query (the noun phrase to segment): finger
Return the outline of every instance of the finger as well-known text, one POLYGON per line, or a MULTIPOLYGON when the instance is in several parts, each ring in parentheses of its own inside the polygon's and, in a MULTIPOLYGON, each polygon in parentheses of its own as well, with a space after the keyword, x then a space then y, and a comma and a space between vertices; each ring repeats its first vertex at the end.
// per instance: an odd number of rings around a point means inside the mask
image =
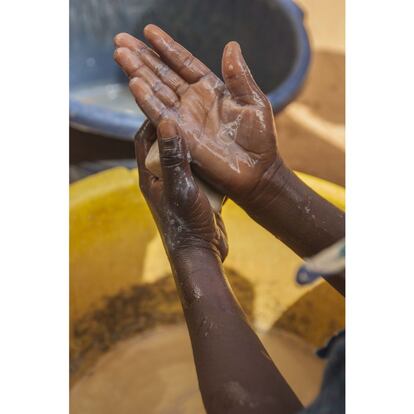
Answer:
POLYGON ((147 39, 164 62, 187 82, 190 83, 194 83, 198 81, 202 78, 211 73, 211 71, 200 61, 194 57, 191 53, 178 43, 174 41, 171 37, 157 26, 150 24, 145 27, 144 34, 147 39))
POLYGON ((156 96, 167 106, 174 107, 179 101, 178 97, 175 92, 163 83, 142 61, 139 56, 129 49, 124 47, 122 47, 115 50, 114 54, 114 58, 116 61, 130 78, 139 77, 143 79, 151 88, 156 96))
POLYGON ((137 52, 143 61, 159 78, 163 82, 170 88, 178 95, 181 96, 188 90, 189 84, 180 76, 176 73, 167 65, 149 48, 145 47, 137 52))
POLYGON ((136 50, 141 47, 142 42, 138 39, 131 35, 127 33, 123 32, 124 33, 119 33, 115 36, 113 40, 116 47, 117 48, 121 47, 125 47, 130 49, 132 50, 136 50))
POLYGON ((222 65, 222 72, 223 78, 228 89, 232 95, 239 103, 250 104, 254 105, 259 104, 263 105, 266 101, 266 97, 256 83, 242 55, 240 47, 237 42, 232 41, 227 44, 223 52, 222 65))
POLYGON ((164 191, 178 201, 185 199, 190 190, 195 189, 196 185, 190 169, 188 153, 185 142, 178 134, 175 122, 171 120, 163 120, 158 127, 158 141, 162 174, 164 185, 164 191))
POLYGON ((159 121, 164 117, 167 116, 167 108, 154 93, 150 86, 142 79, 136 77, 131 79, 129 83, 129 87, 132 93, 141 109, 154 124, 158 125, 159 121))
POLYGON ((125 47, 139 55, 142 60, 154 73, 157 76, 170 88, 179 95, 182 95, 188 88, 189 84, 185 81, 166 64, 160 59, 158 55, 143 42, 126 33, 120 33, 114 38, 114 42, 117 48, 125 47))
POLYGON ((146 168, 145 163, 146 158, 149 151, 153 143, 157 139, 156 130, 153 124, 147 119, 143 124, 135 136, 134 142, 136 159, 138 168, 140 185, 141 189, 146 189, 152 176, 151 172, 146 168))

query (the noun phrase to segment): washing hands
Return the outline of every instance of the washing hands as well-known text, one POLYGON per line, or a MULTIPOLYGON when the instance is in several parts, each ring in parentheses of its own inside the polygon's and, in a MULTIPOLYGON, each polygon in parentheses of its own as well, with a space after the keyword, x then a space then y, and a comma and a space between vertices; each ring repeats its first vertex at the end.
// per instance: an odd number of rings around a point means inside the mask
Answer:
POLYGON ((137 103, 154 125, 158 125, 163 119, 175 120, 180 134, 186 142, 191 155, 192 167, 197 174, 219 193, 227 195, 243 206, 260 204, 265 179, 274 175, 283 167, 283 163, 277 151, 276 140, 276 133, 271 106, 266 96, 257 85, 244 59, 239 45, 235 42, 228 43, 224 49, 222 60, 222 74, 224 82, 199 60, 158 27, 150 24, 144 30, 145 37, 152 48, 148 47, 145 43, 126 33, 119 34, 114 38, 115 47, 114 58, 128 76, 130 89, 137 103))
MULTIPOLYGON (((184 140, 190 155, 192 171, 217 192, 232 199, 240 206, 257 222, 302 257, 311 257, 344 237, 345 231, 345 214, 317 194, 298 178, 284 163, 277 148, 275 125, 271 106, 266 96, 256 83, 243 57, 238 42, 230 42, 224 47, 222 59, 222 81, 204 64, 157 26, 148 24, 143 33, 149 45, 127 33, 120 33, 114 38, 115 47, 114 58, 129 78, 129 87, 137 103, 153 125, 158 126, 163 120, 172 120, 176 126, 178 135, 184 140)), ((344 284, 342 278, 339 282, 328 280, 339 291, 344 294, 344 284)))
MULTIPOLYGON (((283 162, 277 148, 275 127, 271 105, 254 80, 236 42, 230 42, 224 48, 222 60, 222 81, 205 65, 158 27, 149 24, 143 32, 150 46, 127 33, 116 35, 114 57, 129 78, 129 87, 138 105, 148 118, 136 136, 135 145, 141 190, 149 205, 163 240, 168 255, 190 335, 199 384, 206 412, 210 414, 297 413, 302 409, 301 403, 274 364, 250 325, 226 280, 222 263, 228 252, 226 232, 219 213, 213 210, 206 196, 194 178, 193 172, 216 191, 233 199, 256 221, 302 257, 309 257, 344 237, 344 213, 322 198, 302 182, 283 162), (148 154, 156 141, 159 149, 159 171, 156 175, 147 168, 148 154)), ((328 280, 339 292, 344 293, 343 276, 328 280)))

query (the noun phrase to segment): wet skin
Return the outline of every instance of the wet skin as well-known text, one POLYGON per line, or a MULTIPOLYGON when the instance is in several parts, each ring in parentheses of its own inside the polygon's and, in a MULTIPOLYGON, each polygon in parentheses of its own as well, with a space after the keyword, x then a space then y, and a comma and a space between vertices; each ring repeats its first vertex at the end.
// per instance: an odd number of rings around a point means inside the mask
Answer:
MULTIPOLYGON (((220 193, 227 195, 237 203, 255 220, 302 257, 310 257, 344 237, 345 233, 345 217, 344 213, 319 196, 286 167, 277 151, 275 127, 271 107, 265 95, 256 84, 242 56, 239 45, 234 41, 227 44, 223 53, 222 68, 224 84, 206 66, 159 28, 148 24, 143 33, 153 49, 127 33, 118 34, 114 40, 116 48, 114 57, 130 79, 130 89, 140 107, 156 126, 164 118, 173 119, 177 122, 179 131, 186 142, 191 153, 193 170, 220 193)), ((345 294, 345 279, 343 275, 328 280, 340 293, 345 294)))
POLYGON ((139 40, 127 34, 120 34, 115 37, 116 48, 114 57, 130 79, 130 89, 141 109, 156 126, 164 118, 174 119, 177 123, 180 133, 185 140, 190 151, 195 169, 207 181, 222 193, 239 200, 250 198, 250 194, 267 170, 280 168, 281 160, 276 151, 276 135, 270 103, 255 82, 242 56, 239 45, 235 42, 230 42, 223 51, 222 70, 225 84, 202 63, 160 29, 152 24, 145 28, 144 34, 155 50, 152 50, 139 40))
MULTIPOLYGON (((213 212, 205 196, 198 188, 193 178, 191 168, 218 191, 233 198, 250 216, 303 257, 311 256, 344 236, 344 214, 314 192, 284 165, 277 151, 276 134, 271 107, 265 96, 255 83, 236 43, 230 41, 223 53, 223 83, 203 64, 159 28, 149 25, 145 30, 145 35, 153 49, 128 34, 120 34, 115 39, 116 51, 113 55, 130 79, 130 88, 138 104, 152 122, 146 122, 137 135, 136 147, 141 189, 151 209, 162 237, 171 265, 189 329, 201 392, 208 413, 293 413, 301 410, 301 404, 270 359, 245 317, 224 277, 222 263, 227 253, 227 241, 221 217, 213 212), (155 177, 145 167, 146 156, 156 137, 154 124, 158 126, 162 179, 155 177)), ((344 276, 328 281, 344 294, 344 276)))
POLYGON ((175 121, 163 120, 158 124, 158 140, 162 178, 156 178, 144 165, 150 147, 157 138, 155 127, 147 120, 136 136, 135 145, 138 164, 140 187, 149 205, 161 235, 168 255, 183 308, 191 340, 200 388, 206 411, 211 414, 274 413, 297 413, 302 407, 298 399, 275 366, 245 317, 227 282, 223 272, 222 263, 227 253, 227 241, 224 226, 219 215, 214 213, 204 193, 199 190, 193 176, 188 159, 188 150, 184 139, 180 137, 175 121))

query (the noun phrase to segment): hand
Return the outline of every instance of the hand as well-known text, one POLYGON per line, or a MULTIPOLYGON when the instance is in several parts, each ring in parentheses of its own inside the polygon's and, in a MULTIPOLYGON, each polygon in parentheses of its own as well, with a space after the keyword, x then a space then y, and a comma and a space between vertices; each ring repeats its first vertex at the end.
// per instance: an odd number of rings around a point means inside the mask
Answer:
POLYGON ((158 124, 158 141, 162 174, 162 179, 158 179, 145 168, 145 161, 148 151, 155 139, 155 129, 147 120, 138 133, 135 141, 141 188, 149 204, 167 249, 179 297, 181 301, 190 336, 200 389, 207 413, 297 413, 303 408, 296 396, 275 366, 247 320, 225 277, 221 261, 227 253, 227 245, 222 222, 213 213, 207 199, 195 184, 189 165, 185 141, 178 136, 174 121, 164 120, 158 124))
POLYGON ((178 134, 174 121, 164 120, 158 124, 158 140, 162 178, 155 177, 145 166, 145 160, 151 146, 157 137, 155 127, 147 120, 137 134, 135 140, 135 148, 138 165, 140 188, 151 210, 161 235, 169 257, 173 259, 178 254, 187 248, 212 250, 223 262, 227 254, 228 248, 225 229, 220 215, 213 213, 207 198, 199 189, 193 178, 188 159, 188 153, 185 142, 178 134))
MULTIPOLYGON (((256 84, 243 58, 238 44, 232 41, 225 47, 222 62, 223 83, 202 63, 155 25, 148 25, 143 32, 155 51, 150 49, 142 42, 127 34, 118 34, 115 39, 116 50, 113 56, 130 78, 130 88, 138 104, 152 122, 158 125, 164 119, 172 119, 177 123, 179 132, 186 142, 191 154, 194 171, 220 193, 227 195, 239 204, 251 217, 302 257, 310 257, 344 237, 344 214, 309 188, 291 171, 284 165, 276 146, 276 134, 271 107, 266 97, 256 84)), ((342 287, 333 285, 340 291, 342 287)))
POLYGON ((222 72, 225 84, 201 62, 159 28, 153 25, 148 25, 143 33, 155 50, 147 47, 144 43, 128 34, 120 34, 115 37, 116 50, 114 54, 114 58, 130 78, 130 88, 138 104, 151 121, 157 125, 164 119, 171 119, 177 122, 179 132, 186 142, 192 157, 192 164, 196 172, 220 192, 228 195, 244 207, 249 204, 260 205, 266 188, 266 181, 275 175, 283 164, 276 147, 276 134, 271 106, 265 95, 256 84, 242 56, 239 45, 235 42, 228 43, 224 50, 222 62, 222 72))

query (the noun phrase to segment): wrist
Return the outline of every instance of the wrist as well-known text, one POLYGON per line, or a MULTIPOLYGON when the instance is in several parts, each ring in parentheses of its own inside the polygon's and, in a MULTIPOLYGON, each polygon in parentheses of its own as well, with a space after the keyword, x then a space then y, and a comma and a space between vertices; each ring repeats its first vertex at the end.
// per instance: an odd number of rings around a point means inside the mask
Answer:
POLYGON ((256 185, 249 193, 246 199, 237 203, 247 212, 251 215, 259 218, 263 215, 268 215, 269 211, 273 211, 275 205, 280 194, 290 185, 293 173, 283 162, 279 157, 265 172, 261 177, 259 182, 256 185))
POLYGON ((194 312, 194 305, 198 308, 201 306, 204 310, 220 308, 225 309, 232 296, 225 278, 221 261, 213 251, 207 249, 191 248, 187 248, 176 252, 170 258, 170 262, 179 295, 184 309, 184 313, 191 308, 194 312))
POLYGON ((217 266, 221 267, 221 260, 219 254, 213 246, 186 245, 169 252, 170 263, 174 271, 175 270, 183 270, 189 273, 193 273, 203 269, 207 262, 210 266, 217 266))
POLYGON ((252 203, 242 206, 251 217, 298 254, 302 257, 310 257, 344 237, 344 223, 345 217, 343 212, 321 197, 303 182, 299 178, 293 171, 283 165, 277 170, 269 171, 252 199, 252 203))
POLYGON ((205 254, 213 255, 217 257, 221 258, 220 246, 217 246, 214 240, 209 239, 213 236, 210 234, 203 235, 200 231, 194 230, 185 230, 177 228, 166 230, 163 226, 158 226, 160 234, 163 234, 163 241, 166 252, 171 261, 181 259, 184 257, 205 254))

